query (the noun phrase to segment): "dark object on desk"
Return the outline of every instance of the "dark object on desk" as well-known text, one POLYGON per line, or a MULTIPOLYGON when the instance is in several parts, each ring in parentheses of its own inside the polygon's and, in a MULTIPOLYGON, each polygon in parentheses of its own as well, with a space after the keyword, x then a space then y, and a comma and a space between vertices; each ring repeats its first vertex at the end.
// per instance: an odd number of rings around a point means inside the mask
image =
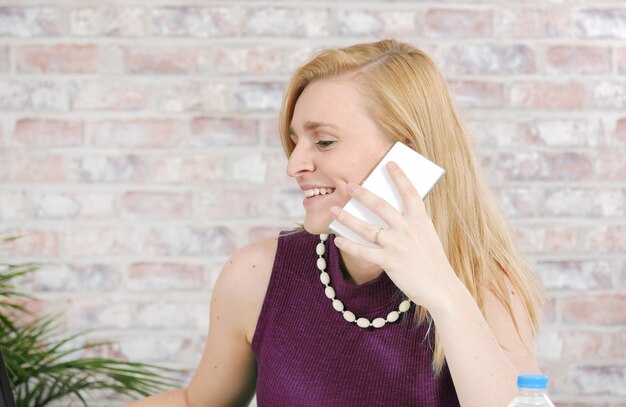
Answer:
POLYGON ((0 352, 0 407, 14 407, 16 406, 10 383, 6 369, 1 351, 0 352))

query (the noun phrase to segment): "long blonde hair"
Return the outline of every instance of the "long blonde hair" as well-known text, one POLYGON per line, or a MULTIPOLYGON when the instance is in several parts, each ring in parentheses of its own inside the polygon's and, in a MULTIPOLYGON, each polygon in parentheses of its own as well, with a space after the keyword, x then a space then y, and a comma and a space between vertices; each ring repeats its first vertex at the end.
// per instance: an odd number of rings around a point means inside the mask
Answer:
MULTIPOLYGON (((392 40, 384 40, 378 42, 322 51, 295 72, 285 93, 279 120, 279 129, 285 153, 289 156, 294 149, 289 130, 296 102, 306 86, 315 80, 354 72, 365 96, 367 113, 378 125, 382 132, 392 140, 402 141, 446 170, 446 174, 425 200, 426 209, 431 218, 452 267, 484 313, 484 289, 490 289, 511 315, 519 333, 519 325, 513 314, 509 292, 506 285, 507 278, 519 294, 535 334, 538 329, 543 299, 542 289, 533 271, 512 243, 508 226, 500 208, 484 179, 476 162, 470 138, 455 107, 445 81, 432 60, 423 52, 410 45, 392 40)), ((445 360, 441 343, 436 335, 433 360, 433 371, 440 372, 445 360)), ((420 323, 426 320, 432 325, 432 320, 423 307, 415 315, 420 323)))

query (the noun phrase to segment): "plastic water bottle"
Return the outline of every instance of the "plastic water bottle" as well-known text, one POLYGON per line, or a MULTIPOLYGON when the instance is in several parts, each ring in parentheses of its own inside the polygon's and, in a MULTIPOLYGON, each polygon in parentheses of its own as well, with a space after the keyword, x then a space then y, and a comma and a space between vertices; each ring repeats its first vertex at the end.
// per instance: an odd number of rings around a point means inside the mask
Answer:
POLYGON ((517 398, 516 396, 507 407, 555 407, 548 397, 547 393, 548 383, 548 378, 544 375, 518 375, 517 384, 519 392, 517 398))

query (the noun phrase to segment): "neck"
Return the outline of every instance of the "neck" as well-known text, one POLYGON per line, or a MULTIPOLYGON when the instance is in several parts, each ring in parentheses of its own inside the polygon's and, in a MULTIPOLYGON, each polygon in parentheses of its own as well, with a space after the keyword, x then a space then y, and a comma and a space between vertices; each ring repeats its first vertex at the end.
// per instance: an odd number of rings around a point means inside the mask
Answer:
POLYGON ((383 270, 379 265, 365 261, 349 254, 339 249, 348 277, 356 284, 360 285, 372 280, 381 274, 383 270))

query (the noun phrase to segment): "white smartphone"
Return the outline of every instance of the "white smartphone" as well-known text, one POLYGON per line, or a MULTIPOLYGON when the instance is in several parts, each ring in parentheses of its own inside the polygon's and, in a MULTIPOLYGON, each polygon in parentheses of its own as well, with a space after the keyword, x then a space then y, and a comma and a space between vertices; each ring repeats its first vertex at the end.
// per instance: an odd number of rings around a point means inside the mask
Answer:
MULTIPOLYGON (((446 172, 445 170, 401 142, 396 142, 361 185, 384 199, 399 212, 404 213, 404 209, 402 199, 385 167, 389 161, 395 161, 409 179, 423 200, 446 172)), ((360 219, 385 229, 390 228, 381 218, 355 199, 351 199, 343 208, 347 212, 360 219)), ((363 238, 355 232, 334 219, 329 226, 330 230, 335 234, 349 239, 355 242, 372 247, 378 247, 378 245, 363 238)))

